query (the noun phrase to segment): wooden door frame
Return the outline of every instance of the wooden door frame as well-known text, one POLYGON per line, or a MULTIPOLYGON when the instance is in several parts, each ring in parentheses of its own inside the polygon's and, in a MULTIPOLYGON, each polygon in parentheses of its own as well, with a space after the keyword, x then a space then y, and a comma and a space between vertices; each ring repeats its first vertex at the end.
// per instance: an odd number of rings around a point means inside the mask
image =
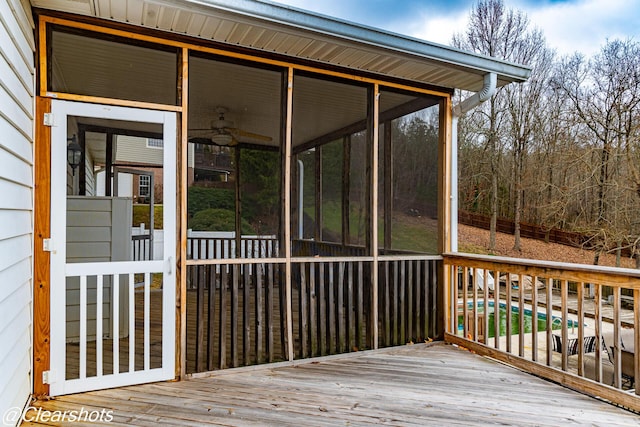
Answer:
POLYGON ((50 238, 50 209, 51 201, 50 197, 51 147, 51 127, 44 124, 44 115, 51 112, 51 98, 36 97, 34 157, 34 262, 33 295, 33 394, 37 397, 49 395, 49 385, 44 383, 43 378, 44 373, 50 369, 50 253, 44 250, 44 239, 50 238))

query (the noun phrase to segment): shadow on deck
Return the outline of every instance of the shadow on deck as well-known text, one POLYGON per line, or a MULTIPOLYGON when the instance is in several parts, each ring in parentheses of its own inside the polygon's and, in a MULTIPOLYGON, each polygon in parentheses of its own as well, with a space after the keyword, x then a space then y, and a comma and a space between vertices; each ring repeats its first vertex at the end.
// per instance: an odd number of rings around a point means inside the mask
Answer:
MULTIPOLYGON (((569 425, 640 425, 640 418, 635 414, 453 346, 435 343, 405 346, 304 360, 292 364, 287 362, 219 371, 210 377, 194 378, 186 381, 158 383, 58 397, 54 400, 35 402, 34 407, 52 411, 112 411, 113 420, 105 425, 136 425, 140 426, 175 425, 218 425, 237 426, 260 425, 328 425, 362 425, 379 424, 402 425, 569 425)), ((35 417, 38 412, 31 410, 26 417, 35 417)))

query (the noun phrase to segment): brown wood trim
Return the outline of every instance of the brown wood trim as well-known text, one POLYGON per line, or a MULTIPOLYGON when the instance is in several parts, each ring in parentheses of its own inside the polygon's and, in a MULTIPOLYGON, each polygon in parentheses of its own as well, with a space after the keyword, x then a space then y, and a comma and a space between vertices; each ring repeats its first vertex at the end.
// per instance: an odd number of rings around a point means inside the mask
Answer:
POLYGON ((615 287, 623 287, 631 289, 640 289, 640 273, 636 270, 626 270, 577 264, 559 263, 547 261, 499 257, 485 257, 473 254, 451 253, 447 253, 443 255, 445 263, 456 265, 520 273, 525 275, 547 277, 577 282, 595 283, 615 287))
POLYGON ((33 392, 36 397, 49 395, 49 386, 43 383, 43 372, 49 370, 50 366, 50 253, 43 250, 43 239, 50 237, 50 215, 51 135, 51 128, 44 125, 44 113, 51 112, 51 100, 47 98, 36 97, 35 153, 34 224, 34 249, 33 330, 33 392))
POLYGON ((292 276, 291 253, 291 192, 290 194, 291 180, 292 142, 292 123, 294 70, 290 66, 286 78, 286 96, 284 101, 285 111, 285 129, 283 144, 283 161, 284 165, 283 172, 283 201, 284 249, 284 255, 286 259, 285 268, 286 306, 287 334, 287 355, 290 362, 294 359, 293 327, 292 304, 292 276))
POLYGON ((593 397, 614 403, 630 409, 640 413, 640 400, 634 395, 594 381, 586 378, 576 376, 545 365, 530 361, 508 353, 503 352, 449 333, 445 333, 445 342, 463 347, 482 356, 487 356, 495 359, 527 372, 558 383, 566 387, 593 397))
POLYGON ((75 94, 60 92, 53 92, 49 91, 42 95, 51 98, 66 100, 89 103, 110 105, 128 107, 175 112, 182 112, 183 108, 184 107, 165 104, 161 104, 138 101, 125 100, 119 99, 75 94))
POLYGON ((95 18, 40 9, 36 9, 41 24, 49 23, 122 37, 163 45, 189 49, 191 50, 287 68, 291 67, 295 70, 307 71, 315 73, 368 83, 380 83, 386 87, 439 96, 449 96, 453 93, 452 89, 416 82, 412 82, 390 76, 382 79, 373 73, 348 69, 341 67, 324 64, 320 65, 310 60, 298 59, 294 61, 286 56, 267 52, 259 52, 246 48, 228 45, 218 42, 199 39, 190 36, 172 33, 169 40, 169 33, 161 30, 147 28, 95 18))
POLYGON ((188 61, 189 57, 188 51, 185 47, 179 54, 180 60, 178 97, 181 103, 183 112, 180 117, 177 151, 177 195, 178 199, 177 208, 177 225, 176 290, 176 351, 175 360, 176 378, 184 379, 187 372, 186 368, 187 348, 187 303, 187 203, 188 173, 188 118, 186 113, 188 109, 189 77, 188 73, 189 67, 188 61))
POLYGON ((38 20, 38 54, 39 52, 38 61, 38 67, 39 79, 37 80, 39 83, 39 94, 43 97, 47 90, 48 74, 49 76, 47 65, 48 48, 47 39, 47 25, 42 20, 38 20))
POLYGON ((372 92, 370 90, 372 107, 373 111, 370 117, 371 143, 371 196, 370 200, 371 220, 370 238, 371 240, 371 254, 374 259, 371 274, 371 306, 372 344, 371 348, 377 349, 379 345, 378 299, 378 288, 379 284, 378 275, 378 258, 379 254, 378 245, 378 212, 379 182, 378 176, 379 166, 379 121, 378 119, 380 111, 380 87, 378 83, 374 83, 372 92))

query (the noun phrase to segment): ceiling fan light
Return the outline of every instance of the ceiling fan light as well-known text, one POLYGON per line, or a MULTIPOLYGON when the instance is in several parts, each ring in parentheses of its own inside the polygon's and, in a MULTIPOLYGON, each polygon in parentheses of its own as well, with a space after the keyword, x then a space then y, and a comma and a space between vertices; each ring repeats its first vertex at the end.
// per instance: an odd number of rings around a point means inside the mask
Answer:
POLYGON ((219 133, 221 134, 215 134, 211 136, 211 140, 217 145, 222 146, 226 146, 231 144, 233 140, 233 138, 231 135, 223 133, 219 133))

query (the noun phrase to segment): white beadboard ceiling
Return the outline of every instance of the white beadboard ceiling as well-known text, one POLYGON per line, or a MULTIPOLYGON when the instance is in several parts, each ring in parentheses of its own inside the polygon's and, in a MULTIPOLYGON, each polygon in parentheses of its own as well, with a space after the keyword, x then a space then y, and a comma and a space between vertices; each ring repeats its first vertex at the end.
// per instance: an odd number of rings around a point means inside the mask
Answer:
MULTIPOLYGON (((447 88, 457 88, 475 91, 482 87, 484 75, 489 72, 497 73, 499 85, 526 80, 529 68, 467 53, 450 48, 260 0, 30 0, 34 7, 91 16, 166 31, 168 38, 175 33, 299 59, 447 88)), ((174 53, 109 40, 95 39, 76 34, 57 31, 53 33, 52 53, 53 83, 49 90, 107 97, 170 104, 175 104, 176 58, 174 53)), ((216 118, 216 107, 223 106, 228 109, 225 119, 233 122, 235 127, 272 138, 268 145, 278 146, 281 139, 280 102, 282 76, 277 72, 195 56, 190 59, 189 82, 189 136, 206 136, 199 129, 207 129, 216 118)), ((295 147, 366 118, 366 90, 361 87, 305 77, 294 80, 293 143, 295 147)), ((388 109, 410 101, 413 97, 387 92, 382 95, 383 106, 388 109)))
POLYGON ((31 0, 31 6, 80 14, 162 30, 312 61, 445 87, 477 91, 482 87, 483 75, 489 72, 498 73, 498 85, 525 80, 529 74, 529 68, 464 52, 448 47, 348 22, 261 0, 31 0))

